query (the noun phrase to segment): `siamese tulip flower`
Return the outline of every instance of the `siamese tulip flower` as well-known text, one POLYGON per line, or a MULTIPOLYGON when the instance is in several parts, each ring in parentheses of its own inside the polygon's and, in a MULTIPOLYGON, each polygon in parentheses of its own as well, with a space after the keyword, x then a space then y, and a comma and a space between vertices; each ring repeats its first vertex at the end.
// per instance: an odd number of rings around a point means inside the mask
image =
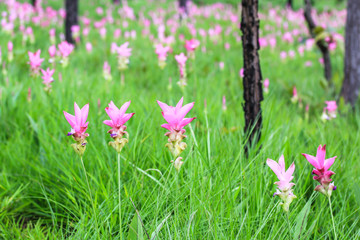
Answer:
POLYGON ((167 123, 160 126, 170 131, 165 134, 168 138, 168 142, 165 146, 169 149, 173 156, 177 160, 173 161, 175 168, 179 171, 182 164, 181 158, 178 156, 185 150, 187 146, 185 142, 181 141, 188 136, 184 135, 185 131, 184 127, 188 124, 192 122, 196 117, 190 118, 185 118, 186 114, 193 108, 194 102, 187 104, 183 106, 183 99, 182 97, 175 107, 169 106, 163 102, 157 101, 162 110, 162 114, 167 123))
POLYGON ((54 80, 53 77, 52 77, 55 71, 55 69, 51 70, 48 67, 46 71, 42 69, 41 68, 42 75, 43 73, 42 80, 43 78, 43 83, 45 86, 45 88, 44 88, 46 92, 50 92, 51 90, 51 86, 52 88, 51 84, 54 80))
POLYGON ((335 174, 333 171, 329 171, 329 169, 333 164, 336 158, 336 156, 328 159, 325 159, 326 151, 326 145, 322 146, 320 145, 317 150, 317 152, 316 156, 314 156, 306 154, 302 154, 309 162, 315 168, 312 172, 315 176, 312 178, 320 183, 315 189, 315 191, 318 191, 328 197, 331 197, 332 191, 337 189, 336 188, 336 187, 332 182, 331 176, 335 174))
POLYGON ((37 74, 39 71, 41 64, 44 60, 45 59, 40 58, 41 51, 40 49, 34 53, 30 52, 28 52, 28 54, 30 62, 27 63, 31 66, 31 68, 33 74, 37 74))
POLYGON ((198 48, 200 44, 200 41, 196 39, 192 39, 190 40, 186 40, 185 43, 185 47, 187 51, 188 55, 189 58, 194 59, 195 57, 195 52, 196 48, 198 48))
POLYGON ((177 83, 182 87, 183 87, 187 85, 186 78, 186 65, 187 57, 183 54, 185 53, 182 53, 178 55, 175 55, 175 58, 178 64, 179 69, 180 73, 180 81, 177 83))
POLYGON ((13 43, 10 41, 9 41, 7 46, 8 48, 8 61, 10 62, 12 61, 14 57, 13 52, 13 43))
POLYGON ((127 46, 129 46, 129 42, 125 42, 125 43, 118 47, 116 49, 118 56, 118 67, 120 71, 122 71, 128 68, 129 60, 130 55, 131 57, 131 53, 132 49, 127 46))
POLYGON ((278 163, 275 161, 271 159, 267 159, 266 163, 272 170, 276 175, 278 177, 279 181, 274 183, 278 186, 278 188, 274 194, 274 196, 276 195, 280 197, 283 202, 281 203, 280 204, 285 212, 289 212, 289 206, 293 200, 293 199, 297 197, 293 194, 292 188, 295 184, 290 182, 294 177, 292 176, 294 172, 295 168, 295 164, 293 162, 288 169, 287 171, 285 168, 285 163, 283 154, 280 158, 278 163))
POLYGON ((325 101, 326 105, 327 103, 326 109, 328 113, 328 116, 331 118, 336 118, 336 115, 337 105, 336 101, 325 101))
POLYGON ((269 91, 269 80, 267 77, 264 81, 263 85, 264 87, 264 91, 266 95, 269 91))
POLYGON ((225 94, 222 99, 222 110, 225 111, 227 110, 226 101, 226 99, 225 94))
POLYGON ((105 63, 104 61, 103 70, 103 76, 105 80, 111 81, 112 79, 111 71, 111 67, 108 63, 107 60, 105 63))
POLYGON ((299 99, 296 87, 294 85, 293 90, 293 95, 291 99, 291 102, 295 104, 296 103, 297 103, 299 99))
POLYGON ((61 64, 62 62, 63 67, 66 67, 68 64, 68 57, 72 52, 74 49, 74 45, 71 44, 65 41, 64 41, 59 44, 58 43, 58 48, 60 53, 62 57, 61 64))
POLYGON ((56 40, 56 30, 53 28, 49 30, 49 32, 50 40, 51 44, 55 44, 56 40))
POLYGON ((48 52, 50 56, 49 63, 54 63, 56 52, 56 47, 57 46, 53 45, 49 47, 48 52))
POLYGON ((73 149, 74 148, 75 152, 81 156, 84 154, 86 147, 87 142, 85 138, 89 136, 90 135, 86 132, 88 125, 89 122, 86 122, 87 120, 89 109, 89 104, 86 104, 81 110, 75 101, 74 105, 75 115, 75 116, 72 115, 64 111, 63 112, 66 119, 67 120, 71 127, 71 131, 66 135, 71 136, 72 136, 76 143, 72 144, 73 149))
POLYGON ((165 47, 161 44, 157 44, 156 47, 155 52, 158 56, 158 63, 160 68, 162 69, 166 66, 166 62, 167 54, 170 50, 170 48, 169 46, 165 46, 165 47))
POLYGON ((128 142, 128 139, 123 137, 124 135, 128 136, 128 133, 125 131, 127 127, 124 124, 136 113, 125 113, 129 106, 131 102, 132 101, 129 101, 122 105, 122 106, 119 110, 115 105, 112 100, 109 104, 109 106, 105 108, 106 113, 107 113, 111 120, 107 120, 103 121, 103 123, 111 127, 113 127, 107 132, 111 134, 110 135, 114 140, 115 141, 108 143, 119 153, 120 153, 125 144, 128 142))

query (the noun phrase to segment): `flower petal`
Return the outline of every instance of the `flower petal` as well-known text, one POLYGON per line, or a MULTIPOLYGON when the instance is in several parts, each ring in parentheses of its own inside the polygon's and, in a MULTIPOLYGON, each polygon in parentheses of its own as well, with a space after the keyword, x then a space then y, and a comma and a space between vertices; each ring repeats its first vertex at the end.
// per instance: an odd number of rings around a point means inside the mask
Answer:
POLYGON ((76 121, 75 116, 72 115, 64 111, 63 112, 66 119, 73 129, 74 129, 76 125, 76 121))
POLYGON ((197 118, 195 117, 193 118, 184 118, 178 125, 178 129, 179 127, 178 131, 179 130, 183 128, 185 126, 190 123, 195 119, 197 118))
POLYGON ((89 110, 89 104, 86 104, 81 110, 81 125, 83 126, 85 123, 87 119, 89 110))
POLYGON ((285 174, 285 176, 286 180, 291 181, 292 177, 293 178, 292 176, 294 172, 295 168, 295 166, 294 162, 293 162, 288 169, 285 174))
MULTIPOLYGON (((81 110, 77 104, 78 103, 74 102, 74 106, 75 114, 76 124, 79 126, 81 126, 81 119, 82 113, 81 115, 81 110)), ((75 131, 77 130, 76 128, 75 131)))
POLYGON ((122 125, 126 123, 135 113, 128 113, 130 114, 125 114, 121 120, 119 124, 122 125))
POLYGON ((324 170, 326 171, 333 165, 334 161, 337 157, 337 156, 330 158, 325 160, 324 166, 324 170))
POLYGON ((268 158, 266 161, 267 164, 277 176, 280 179, 282 177, 281 173, 281 169, 279 165, 276 161, 273 160, 268 158))
POLYGON ((127 101, 129 102, 124 103, 121 107, 119 111, 119 116, 123 116, 128 108, 131 102, 132 101, 127 101))
POLYGON ((163 124, 160 126, 170 131, 172 130, 171 125, 169 124, 163 124))
POLYGON ((189 111, 193 108, 194 104, 194 102, 187 104, 180 109, 176 114, 177 116, 177 118, 179 121, 183 119, 189 111))
POLYGON ((323 146, 319 145, 319 148, 318 146, 316 157, 320 168, 322 168, 324 165, 325 158, 326 152, 326 145, 323 146))
POLYGON ((317 158, 313 156, 306 154, 302 154, 309 162, 311 164, 317 169, 320 169, 319 165, 317 161, 317 158))
POLYGON ((103 123, 111 127, 114 127, 114 125, 112 121, 113 120, 104 120, 103 123))
POLYGON ((177 112, 182 108, 183 102, 183 96, 179 101, 176 106, 176 112, 177 112))
POLYGON ((161 108, 163 112, 166 112, 170 110, 171 108, 166 104, 158 100, 157 101, 157 102, 161 108))
POLYGON ((282 174, 285 174, 286 170, 285 169, 285 164, 284 155, 281 155, 278 162, 281 170, 282 174))

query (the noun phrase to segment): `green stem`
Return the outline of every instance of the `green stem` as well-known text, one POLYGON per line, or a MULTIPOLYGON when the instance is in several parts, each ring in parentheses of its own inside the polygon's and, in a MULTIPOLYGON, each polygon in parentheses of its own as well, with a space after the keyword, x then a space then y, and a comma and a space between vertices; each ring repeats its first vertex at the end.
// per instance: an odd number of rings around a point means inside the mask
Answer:
POLYGON ((333 213, 331 201, 330 196, 328 198, 329 201, 330 211, 332 219, 333 229, 335 237, 335 240, 337 240, 337 236, 336 231, 334 218, 333 213))
POLYGON ((291 240, 292 239, 291 234, 291 227, 289 219, 289 212, 287 212, 287 221, 288 227, 289 231, 288 229, 289 233, 289 239, 291 240))
POLYGON ((122 223, 121 206, 121 171, 120 158, 120 154, 119 152, 117 157, 118 167, 118 192, 119 208, 119 229, 120 239, 122 239, 122 223))
POLYGON ((92 205, 93 210, 95 218, 96 231, 99 239, 100 239, 99 235, 98 235, 99 233, 97 217, 96 212, 95 206, 92 195, 88 179, 86 170, 83 160, 82 155, 80 158, 82 165, 86 180, 88 188, 88 190, 90 198, 92 205))

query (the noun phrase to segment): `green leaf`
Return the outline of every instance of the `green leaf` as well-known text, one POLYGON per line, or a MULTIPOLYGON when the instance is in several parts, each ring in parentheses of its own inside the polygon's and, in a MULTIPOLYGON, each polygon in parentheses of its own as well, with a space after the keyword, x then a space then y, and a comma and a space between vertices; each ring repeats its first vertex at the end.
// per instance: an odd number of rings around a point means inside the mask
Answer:
POLYGON ((294 234, 294 239, 302 239, 302 234, 305 233, 307 224, 307 221, 313 199, 314 194, 313 194, 308 201, 301 211, 298 215, 295 221, 296 223, 294 234))
POLYGON ((143 229, 140 221, 136 212, 132 220, 130 225, 129 226, 128 240, 143 240, 143 229))

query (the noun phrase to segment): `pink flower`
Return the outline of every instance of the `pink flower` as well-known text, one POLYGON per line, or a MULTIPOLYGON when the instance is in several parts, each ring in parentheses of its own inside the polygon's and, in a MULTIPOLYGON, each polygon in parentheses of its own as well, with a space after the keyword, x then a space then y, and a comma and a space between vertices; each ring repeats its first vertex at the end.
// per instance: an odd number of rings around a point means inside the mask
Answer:
POLYGON ((285 164, 284 157, 283 154, 280 158, 278 163, 271 159, 267 159, 267 164, 273 171, 277 176, 279 180, 279 181, 275 183, 281 191, 289 190, 291 187, 295 185, 294 183, 290 183, 293 178, 295 178, 291 175, 293 174, 295 169, 295 165, 293 162, 291 165, 288 169, 289 170, 285 170, 285 164))
POLYGON ((306 61, 305 64, 306 67, 308 67, 312 66, 312 62, 310 61, 306 61))
POLYGON ((220 70, 223 70, 224 68, 224 62, 219 62, 219 66, 220 70))
POLYGON ((119 110, 115 105, 112 100, 109 104, 109 106, 105 108, 106 113, 107 113, 111 120, 107 120, 103 121, 103 123, 113 128, 108 131, 111 135, 111 137, 122 137, 125 132, 124 131, 127 127, 123 125, 136 113, 131 113, 127 114, 125 113, 129 106, 131 102, 132 101, 129 101, 122 105, 122 106, 119 110))
POLYGON ((34 53, 33 53, 29 51, 28 53, 30 62, 29 63, 31 67, 32 71, 38 71, 38 70, 41 65, 41 63, 45 60, 41 58, 40 57, 41 51, 39 48, 39 50, 34 53))
POLYGON ((186 78, 186 65, 187 57, 183 54, 185 53, 182 53, 178 55, 175 55, 175 58, 178 64, 179 69, 180 73, 180 81, 177 83, 182 87, 187 85, 186 78))
POLYGON ((284 51, 283 50, 280 54, 280 57, 281 59, 285 59, 287 57, 287 53, 284 51))
POLYGON ((48 69, 46 71, 42 69, 41 68, 42 75, 43 73, 42 80, 43 78, 43 83, 48 86, 49 85, 54 81, 53 77, 51 76, 54 74, 55 70, 56 69, 50 70, 50 68, 46 68, 48 69))
POLYGON ((111 71, 111 66, 109 65, 107 61, 105 61, 103 67, 103 75, 105 80, 112 80, 111 71))
POLYGON ((229 50, 230 48, 230 44, 229 43, 225 43, 224 47, 225 47, 226 50, 229 50))
POLYGON ((89 136, 89 134, 85 133, 87 129, 88 125, 89 122, 86 122, 88 116, 89 108, 89 104, 86 104, 81 110, 75 101, 74 105, 75 115, 75 116, 72 115, 64 111, 63 112, 66 119, 72 127, 71 131, 66 135, 70 136, 72 135, 76 141, 84 140, 85 138, 89 136))
POLYGON ((226 102, 226 98, 224 94, 223 96, 222 101, 222 110, 225 111, 227 110, 226 102))
POLYGON ((92 44, 89 42, 86 43, 86 48, 87 52, 91 52, 92 50, 92 44))
POLYGON ((11 52, 13 51, 13 44, 10 40, 8 43, 8 51, 11 52))
POLYGON ((326 151, 326 145, 323 146, 319 145, 316 156, 315 157, 307 154, 302 154, 309 162, 315 168, 312 172, 312 174, 317 175, 312 178, 317 181, 322 185, 318 185, 315 189, 315 191, 318 191, 328 197, 330 197, 332 193, 333 190, 336 190, 336 186, 332 183, 331 184, 332 180, 330 177, 335 174, 333 171, 329 171, 329 168, 333 165, 334 161, 336 158, 336 156, 328 159, 325 159, 326 151))
POLYGON ((65 41, 64 41, 59 44, 58 43, 58 48, 63 58, 67 58, 72 52, 74 50, 74 46, 71 44, 65 41))
POLYGON ((56 47, 57 46, 53 45, 49 47, 48 52, 51 58, 55 57, 56 51, 56 47))
POLYGON ((158 59, 164 61, 166 60, 167 54, 170 50, 170 47, 169 46, 165 46, 165 47, 161 44, 157 44, 156 46, 155 53, 158 55, 158 59))
POLYGON ((49 30, 49 33, 50 37, 55 37, 56 32, 57 31, 53 28, 49 30))
POLYGON ((184 67, 186 63, 187 59, 187 57, 183 54, 185 53, 180 53, 179 55, 175 55, 175 58, 179 66, 184 67))
POLYGON ((264 84, 264 92, 267 93, 269 92, 269 80, 267 77, 264 81, 263 86, 264 84))
POLYGON ((190 51, 195 51, 196 48, 200 45, 200 41, 196 39, 192 39, 190 40, 186 40, 185 43, 185 47, 187 51, 192 52, 190 51))
POLYGON ((292 103, 297 103, 298 99, 299 101, 297 90, 295 85, 293 88, 293 95, 291 99, 292 103))
POLYGON ((131 53, 132 49, 127 47, 129 46, 129 42, 125 42, 125 43, 118 47, 117 50, 118 55, 123 57, 127 57, 127 58, 131 56, 131 53))
POLYGON ((274 193, 274 197, 276 195, 280 197, 281 198, 283 202, 281 204, 284 210, 284 211, 288 212, 290 203, 291 203, 296 196, 293 193, 291 188, 296 184, 290 182, 294 177, 292 176, 294 172, 295 168, 295 164, 293 162, 291 165, 286 171, 285 167, 285 163, 283 154, 280 158, 278 163, 275 161, 271 159, 267 159, 267 164, 277 176, 279 180, 279 181, 274 183, 279 186, 278 187, 277 191, 274 193))
POLYGON ((271 47, 271 48, 275 48, 277 42, 275 37, 273 37, 269 39, 269 43, 271 47))
POLYGON ((239 75, 242 79, 244 76, 244 70, 242 67, 239 72, 239 75))
POLYGON ((80 32, 80 26, 78 25, 73 25, 72 24, 71 29, 72 34, 79 34, 80 32))
POLYGON ((329 117, 333 118, 337 118, 336 117, 337 104, 336 101, 325 101, 326 105, 327 103, 326 110, 328 111, 329 115, 329 117))
POLYGON ((168 123, 164 124, 160 126, 172 132, 175 131, 175 132, 179 132, 183 130, 183 127, 192 122, 196 117, 190 118, 185 118, 186 114, 193 108, 194 104, 194 102, 187 104, 183 107, 183 97, 182 97, 176 106, 177 107, 169 106, 163 102, 157 101, 162 110, 162 114, 164 118, 168 123))

